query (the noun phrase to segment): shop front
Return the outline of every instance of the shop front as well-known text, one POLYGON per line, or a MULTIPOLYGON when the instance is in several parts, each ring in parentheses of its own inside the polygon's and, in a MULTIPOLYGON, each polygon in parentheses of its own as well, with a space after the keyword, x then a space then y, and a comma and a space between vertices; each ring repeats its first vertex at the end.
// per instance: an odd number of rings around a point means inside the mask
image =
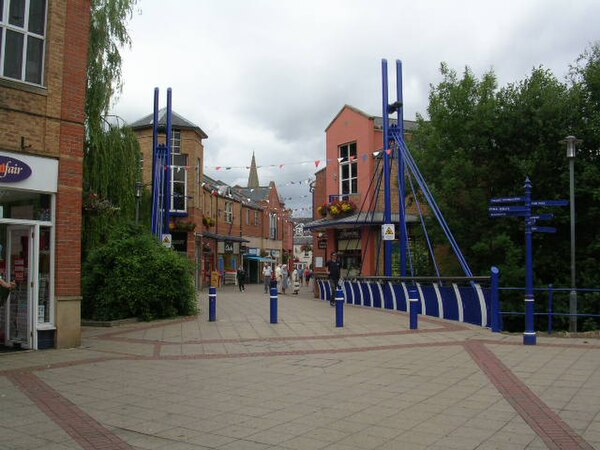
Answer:
POLYGON ((33 349, 54 347, 56 340, 56 317, 54 291, 55 214, 58 173, 58 161, 54 159, 0 152, 0 275, 6 283, 15 282, 17 286, 11 289, 7 298, 0 298, 0 348, 14 348, 33 349))

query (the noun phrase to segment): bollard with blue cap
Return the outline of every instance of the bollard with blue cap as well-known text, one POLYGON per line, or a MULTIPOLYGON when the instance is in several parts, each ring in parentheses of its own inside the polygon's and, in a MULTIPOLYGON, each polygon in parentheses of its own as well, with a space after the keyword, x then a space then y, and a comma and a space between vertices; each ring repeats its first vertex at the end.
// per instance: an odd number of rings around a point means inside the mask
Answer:
POLYGON ((216 291, 216 287, 210 287, 209 290, 209 321, 213 322, 216 321, 216 298, 217 296, 216 291))
POLYGON ((271 287, 270 292, 270 323, 273 324, 277 324, 278 320, 278 289, 275 285, 275 287, 271 287))
POLYGON ((409 328, 412 330, 416 330, 418 327, 418 315, 420 308, 420 302, 418 292, 415 286, 408 289, 409 301, 409 312, 410 324, 409 328))
POLYGON ((344 327, 344 298, 342 289, 338 287, 336 291, 335 301, 336 321, 336 327, 344 327))

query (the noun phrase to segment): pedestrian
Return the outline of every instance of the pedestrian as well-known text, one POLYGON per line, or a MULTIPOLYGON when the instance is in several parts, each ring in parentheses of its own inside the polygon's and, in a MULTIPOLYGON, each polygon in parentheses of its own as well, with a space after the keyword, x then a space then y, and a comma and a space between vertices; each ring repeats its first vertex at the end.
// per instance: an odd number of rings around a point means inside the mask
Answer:
POLYGON ((237 274, 237 278, 239 290, 240 292, 244 292, 245 290, 245 282, 246 274, 244 269, 241 265, 238 267, 237 274))
POLYGON ((297 265, 295 268, 297 275, 298 280, 301 287, 303 285, 303 281, 304 271, 301 265, 299 268, 297 265))
POLYGON ((304 271, 304 277, 306 286, 309 286, 309 282, 311 278, 312 274, 312 273, 309 267, 307 266, 304 271))
POLYGON ((275 279, 277 283, 277 285, 278 293, 282 292, 281 291, 282 271, 281 266, 282 265, 278 264, 275 269, 275 279))
POLYGON ((293 293, 294 295, 298 295, 301 283, 301 274, 303 273, 302 269, 298 270, 298 268, 295 268, 292 273, 293 293))
POLYGON ((281 268, 281 289, 283 294, 286 294, 286 289, 288 288, 289 284, 289 274, 288 270, 287 265, 283 265, 281 268))
POLYGON ((13 281, 9 282, 5 281, 1 273, 0 275, 0 307, 2 307, 7 300, 12 290, 16 287, 16 283, 13 281))
POLYGON ((263 270, 264 284, 264 291, 265 293, 269 293, 272 275, 272 270, 271 266, 267 263, 265 263, 264 266, 263 270))
POLYGON ((337 253, 333 252, 331 255, 331 259, 326 262, 327 271, 332 293, 330 300, 330 305, 333 306, 335 305, 335 295, 339 282, 341 270, 341 264, 338 260, 337 253))

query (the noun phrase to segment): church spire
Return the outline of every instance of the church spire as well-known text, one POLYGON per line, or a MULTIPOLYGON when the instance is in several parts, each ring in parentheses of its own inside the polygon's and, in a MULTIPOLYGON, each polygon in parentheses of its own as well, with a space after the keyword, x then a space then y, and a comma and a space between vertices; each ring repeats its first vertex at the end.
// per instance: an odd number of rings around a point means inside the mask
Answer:
POLYGON ((259 186, 259 182, 256 163, 255 159, 254 150, 253 152, 252 159, 251 163, 249 176, 248 179, 248 188, 258 188, 259 186))

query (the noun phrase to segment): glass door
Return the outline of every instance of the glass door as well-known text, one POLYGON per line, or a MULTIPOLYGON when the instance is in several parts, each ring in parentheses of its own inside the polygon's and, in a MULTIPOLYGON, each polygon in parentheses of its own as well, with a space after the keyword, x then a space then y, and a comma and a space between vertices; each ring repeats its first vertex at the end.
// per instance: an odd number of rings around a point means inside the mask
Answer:
POLYGON ((35 348, 33 328, 34 306, 33 286, 34 282, 34 226, 7 226, 7 258, 6 277, 7 281, 15 281, 16 285, 7 300, 6 307, 6 344, 14 346, 19 346, 23 348, 35 348))

